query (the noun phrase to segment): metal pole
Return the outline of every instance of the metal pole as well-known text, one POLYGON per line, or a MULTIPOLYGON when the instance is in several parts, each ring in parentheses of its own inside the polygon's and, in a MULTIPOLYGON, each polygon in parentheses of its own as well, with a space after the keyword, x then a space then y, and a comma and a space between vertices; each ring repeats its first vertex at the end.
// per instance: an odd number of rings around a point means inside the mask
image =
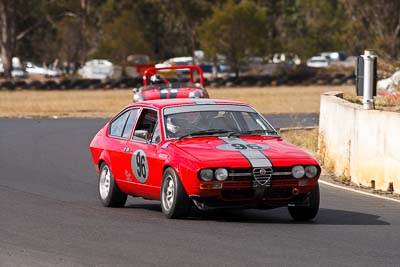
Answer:
POLYGON ((373 88, 373 83, 374 69, 373 71, 374 60, 377 56, 375 55, 374 51, 370 50, 365 50, 363 55, 362 56, 364 60, 364 73, 363 90, 364 88, 363 97, 363 108, 366 109, 371 110, 369 109, 374 109, 373 88))

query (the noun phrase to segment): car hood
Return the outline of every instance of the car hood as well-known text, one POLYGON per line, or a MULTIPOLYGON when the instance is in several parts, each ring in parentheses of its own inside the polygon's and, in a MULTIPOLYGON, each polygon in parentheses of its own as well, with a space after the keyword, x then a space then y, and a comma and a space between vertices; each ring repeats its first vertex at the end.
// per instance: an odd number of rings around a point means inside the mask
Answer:
POLYGON ((311 156, 295 146, 284 141, 280 138, 261 136, 248 136, 244 137, 197 137, 185 139, 175 142, 175 146, 203 162, 211 161, 226 162, 231 160, 249 162, 253 166, 258 164, 265 165, 265 161, 269 161, 274 164, 281 160, 289 161, 295 159, 309 159, 315 161, 311 156))

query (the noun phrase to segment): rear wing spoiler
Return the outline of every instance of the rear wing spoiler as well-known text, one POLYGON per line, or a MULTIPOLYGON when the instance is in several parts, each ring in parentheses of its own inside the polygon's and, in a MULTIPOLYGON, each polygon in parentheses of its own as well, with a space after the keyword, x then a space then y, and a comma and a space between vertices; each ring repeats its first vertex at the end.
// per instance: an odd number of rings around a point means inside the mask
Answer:
POLYGON ((158 70, 178 69, 189 69, 190 71, 190 81, 191 83, 195 83, 194 78, 194 73, 195 69, 198 73, 200 78, 199 84, 200 83, 202 87, 203 85, 203 73, 202 69, 198 66, 194 65, 186 65, 182 66, 178 66, 162 67, 152 67, 148 68, 144 71, 143 78, 143 84, 144 86, 148 85, 147 81, 149 77, 156 74, 158 70))

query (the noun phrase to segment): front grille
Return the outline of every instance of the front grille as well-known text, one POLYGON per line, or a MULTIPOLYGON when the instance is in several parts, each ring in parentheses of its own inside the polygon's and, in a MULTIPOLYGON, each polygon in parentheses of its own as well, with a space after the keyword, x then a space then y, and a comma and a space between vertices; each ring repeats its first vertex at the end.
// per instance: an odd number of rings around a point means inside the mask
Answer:
POLYGON ((264 186, 270 183, 273 171, 272 168, 268 167, 266 168, 254 168, 253 171, 253 175, 256 182, 263 186, 264 186))
MULTIPOLYGON (((229 180, 234 181, 250 181, 255 180, 254 171, 256 169, 262 169, 260 168, 233 168, 229 170, 229 180)), ((291 167, 273 167, 272 175, 271 180, 281 180, 296 179, 292 176, 291 171, 291 167)), ((271 167, 266 167, 263 169, 267 169, 271 167)))
POLYGON ((273 180, 284 179, 294 179, 291 172, 292 167, 274 167, 273 177, 272 178, 273 180))
POLYGON ((252 169, 250 168, 234 168, 236 169, 231 169, 229 172, 229 180, 236 181, 249 181, 253 179, 252 169))

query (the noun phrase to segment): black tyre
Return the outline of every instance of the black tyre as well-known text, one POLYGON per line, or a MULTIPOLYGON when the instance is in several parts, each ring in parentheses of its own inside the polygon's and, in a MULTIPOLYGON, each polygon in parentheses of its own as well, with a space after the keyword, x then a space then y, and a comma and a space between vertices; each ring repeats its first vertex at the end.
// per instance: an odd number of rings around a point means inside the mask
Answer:
POLYGON ((109 167, 106 163, 102 163, 100 167, 99 180, 99 196, 103 206, 108 207, 122 207, 125 205, 127 198, 127 194, 123 193, 119 188, 114 179, 114 177, 109 167))
POLYGON ((161 205, 162 211, 167 218, 174 218, 172 219, 185 218, 189 214, 191 206, 191 202, 180 180, 175 171, 171 168, 167 168, 163 175, 163 180, 161 188, 161 205))
POLYGON ((309 196, 309 206, 301 207, 303 206, 288 207, 289 212, 292 218, 296 221, 307 221, 312 219, 315 218, 319 210, 320 198, 319 184, 317 184, 311 192, 309 196))

